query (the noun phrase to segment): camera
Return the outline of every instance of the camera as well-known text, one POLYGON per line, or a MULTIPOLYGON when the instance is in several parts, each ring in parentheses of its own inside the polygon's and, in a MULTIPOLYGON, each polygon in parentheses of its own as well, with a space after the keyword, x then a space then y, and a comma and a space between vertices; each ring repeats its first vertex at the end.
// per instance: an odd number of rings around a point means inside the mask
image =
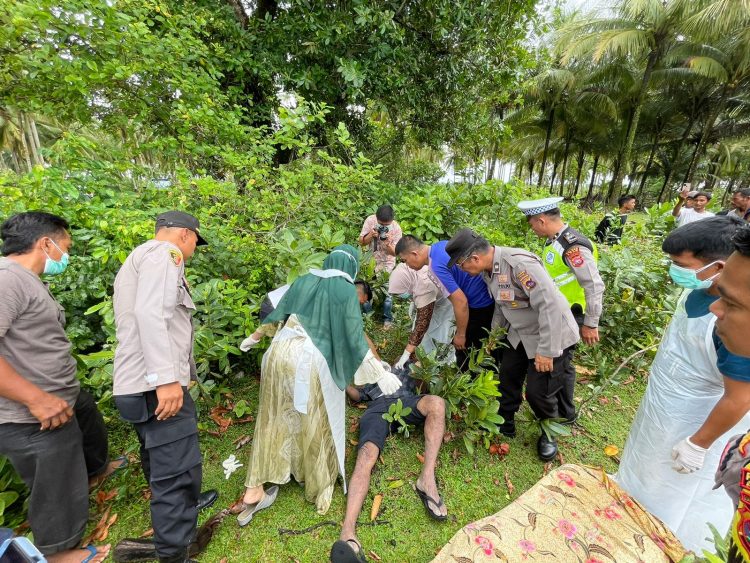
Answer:
POLYGON ((378 239, 382 241, 383 241, 387 240, 388 236, 388 232, 390 231, 390 227, 391 226, 378 224, 376 227, 376 229, 378 233, 378 239))

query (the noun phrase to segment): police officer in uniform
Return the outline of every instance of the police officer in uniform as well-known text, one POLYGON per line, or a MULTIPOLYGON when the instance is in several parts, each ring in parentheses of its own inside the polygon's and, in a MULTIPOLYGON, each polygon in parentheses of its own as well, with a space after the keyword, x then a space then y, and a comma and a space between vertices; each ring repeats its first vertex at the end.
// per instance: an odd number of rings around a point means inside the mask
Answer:
MULTIPOLYGON (((449 266, 456 264, 464 271, 472 275, 481 274, 496 303, 493 327, 500 326, 507 329, 507 348, 502 348, 501 375, 499 389, 501 393, 499 413, 506 420, 500 429, 508 437, 515 436, 514 416, 521 404, 523 386, 526 379, 526 398, 538 419, 559 418, 569 371, 572 349, 579 340, 577 324, 565 299, 560 293, 538 257, 522 249, 495 246, 469 229, 461 229, 444 248, 451 258, 449 266)), ((538 456, 545 461, 553 459, 557 453, 557 442, 542 432, 537 443, 538 456)))
MULTIPOLYGON (((558 205, 563 197, 554 197, 537 200, 519 202, 518 207, 526 216, 530 227, 535 234, 546 239, 543 254, 543 265, 560 291, 565 297, 580 328, 581 340, 590 346, 599 341, 598 323, 602 312, 602 305, 605 286, 597 267, 598 252, 595 245, 584 235, 563 222, 558 205)), ((565 397, 561 409, 560 416, 572 422, 576 419, 575 407, 573 400, 575 377, 575 368, 571 362, 566 380, 567 387, 565 397)))
POLYGON ((200 495, 202 472, 195 406, 187 389, 190 380, 195 377, 192 317, 195 308, 184 272, 185 260, 191 257, 197 246, 206 244, 199 231, 199 221, 194 217, 181 211, 171 211, 157 216, 155 237, 135 249, 127 258, 116 277, 114 291, 114 310, 118 344, 115 352, 113 377, 115 403, 123 419, 133 424, 140 440, 142 465, 151 488, 151 514, 154 533, 153 546, 161 563, 181 563, 189 561, 187 551, 195 533, 199 504, 213 503, 217 495, 214 490, 200 495))

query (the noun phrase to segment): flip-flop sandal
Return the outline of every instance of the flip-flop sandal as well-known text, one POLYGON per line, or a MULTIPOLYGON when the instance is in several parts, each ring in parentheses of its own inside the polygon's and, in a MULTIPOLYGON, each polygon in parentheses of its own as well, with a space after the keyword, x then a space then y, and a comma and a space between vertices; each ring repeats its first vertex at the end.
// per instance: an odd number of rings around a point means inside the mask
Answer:
POLYGON ((359 543, 353 538, 345 541, 343 540, 336 541, 333 545, 330 554, 330 561, 333 563, 366 563, 367 559, 359 543), (357 550, 355 551, 351 544, 357 545, 357 550))
POLYGON ((443 521, 447 520, 447 515, 443 515, 435 512, 431 509, 429 503, 431 503, 437 507, 445 506, 442 497, 438 497, 440 500, 435 500, 420 489, 415 484, 414 489, 424 506, 431 518, 438 521, 443 521))
POLYGON ((243 527, 247 525, 252 519, 255 514, 259 511, 269 507, 273 504, 277 496, 279 488, 275 485, 264 492, 264 496, 259 502, 248 506, 238 515, 237 519, 240 526, 243 527))
POLYGON ((91 545, 89 545, 82 549, 89 550, 90 554, 90 555, 85 558, 81 563, 90 563, 93 559, 95 557, 99 554, 98 550, 95 546, 91 545))
POLYGON ((89 486, 90 491, 91 490, 95 489, 103 484, 107 480, 115 475, 115 474, 129 466, 129 459, 124 455, 116 458, 109 463, 120 461, 121 463, 116 467, 112 471, 112 472, 105 476, 100 475, 96 476, 93 484, 89 486))

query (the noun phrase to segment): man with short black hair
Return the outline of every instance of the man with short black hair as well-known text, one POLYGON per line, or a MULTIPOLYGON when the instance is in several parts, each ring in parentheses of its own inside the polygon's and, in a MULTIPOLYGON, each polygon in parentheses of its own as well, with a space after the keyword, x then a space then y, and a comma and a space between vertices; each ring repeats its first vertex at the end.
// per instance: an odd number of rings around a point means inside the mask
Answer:
POLYGON ((194 536, 199 508, 215 501, 218 495, 214 490, 201 495, 202 459, 199 447, 196 409, 188 389, 189 382, 196 377, 193 355, 193 332, 192 317, 195 307, 185 275, 185 261, 193 255, 197 246, 207 244, 200 233, 198 219, 182 211, 170 211, 157 216, 154 237, 131 252, 116 276, 113 301, 118 344, 115 351, 113 378, 113 395, 121 417, 134 426, 141 444, 141 464, 151 488, 151 514, 154 538, 152 547, 148 541, 128 540, 118 545, 115 552, 137 551, 140 543, 144 551, 154 548, 161 563, 184 563, 189 560, 188 548, 194 536))
POLYGON ((691 196, 690 187, 687 183, 679 193, 679 199, 672 212, 672 214, 676 219, 677 226, 683 226, 687 224, 714 216, 714 213, 710 212, 705 209, 712 197, 710 193, 701 191, 697 192, 692 199, 693 204, 691 209, 687 207, 683 208, 687 199, 691 196))
POLYGON ((677 305, 674 316, 663 337, 650 371, 647 387, 625 445, 616 481, 631 495, 668 526, 689 550, 710 548, 708 522, 723 530, 728 526, 732 513, 732 506, 713 490, 713 473, 718 463, 723 443, 731 434, 750 427, 750 370, 737 369, 733 362, 725 362, 726 353, 720 341, 714 337, 715 317, 708 308, 718 297, 716 280, 723 279, 723 267, 733 249, 732 238, 743 223, 738 217, 724 216, 705 219, 673 230, 663 242, 662 248, 671 260, 669 274, 675 284, 686 289, 677 305))
MULTIPOLYGON (((396 267, 396 256, 395 247, 403 235, 399 223, 395 221, 393 208, 389 205, 380 205, 375 214, 367 217, 364 222, 359 239, 360 246, 371 246, 376 264, 375 273, 385 271, 389 273, 396 267)), ((392 310, 392 296, 387 293, 383 306, 383 317, 385 326, 389 326, 393 323, 392 310)))
POLYGON ((624 227, 628 219, 628 215, 634 211, 636 204, 636 196, 629 194, 618 197, 618 214, 611 213, 607 213, 602 220, 597 226, 595 232, 595 238, 600 243, 612 245, 621 243, 624 227))
POLYGON ((452 341, 456 352, 457 365, 462 369, 466 368, 471 349, 478 349, 491 328, 495 305, 485 283, 480 276, 471 276, 454 265, 449 266, 450 257, 446 251, 447 241, 440 241, 431 245, 426 245, 417 236, 405 235, 396 246, 396 253, 412 270, 419 271, 425 266, 429 266, 427 274, 430 279, 441 291, 444 297, 448 298, 453 308, 456 326, 455 334, 452 341))
MULTIPOLYGON (((450 257, 449 267, 456 265, 470 275, 481 275, 495 301, 493 327, 501 327, 507 330, 500 368, 500 404, 499 413, 505 421, 500 430, 503 434, 510 437, 515 436, 514 416, 521 404, 523 387, 526 380, 526 399, 539 420, 560 418, 562 409, 566 407, 572 350, 579 339, 579 330, 568 303, 544 268, 539 258, 530 252, 517 248, 494 246, 470 229, 460 229, 444 248, 450 257)), ((556 439, 543 431, 537 442, 537 453, 544 462, 553 459, 558 451, 556 439)))
POLYGON ((76 375, 77 365, 71 354, 71 344, 65 333, 65 312, 39 277, 59 275, 66 269, 72 242, 67 221, 59 216, 37 211, 13 215, 0 226, 0 237, 3 241, 0 263, 0 455, 6 455, 29 489, 28 515, 36 546, 51 563, 77 561, 99 562, 106 558, 110 547, 78 549, 88 521, 88 495, 89 479, 110 473, 116 467, 109 460, 106 428, 92 396, 81 389, 76 375))
POLYGON ((735 215, 746 221, 750 218, 750 188, 743 188, 745 189, 740 189, 734 192, 731 197, 731 209, 721 211, 716 215, 735 215))

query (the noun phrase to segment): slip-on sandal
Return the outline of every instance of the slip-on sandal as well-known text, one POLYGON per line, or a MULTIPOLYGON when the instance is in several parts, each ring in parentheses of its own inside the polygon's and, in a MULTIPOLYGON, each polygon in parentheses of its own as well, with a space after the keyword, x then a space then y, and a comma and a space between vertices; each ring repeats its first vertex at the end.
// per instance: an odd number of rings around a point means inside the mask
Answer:
POLYGON ((263 498, 257 503, 247 506, 237 517, 238 522, 241 527, 246 526, 252 519, 257 512, 271 506, 274 502, 277 496, 279 488, 276 484, 264 492, 263 498))

